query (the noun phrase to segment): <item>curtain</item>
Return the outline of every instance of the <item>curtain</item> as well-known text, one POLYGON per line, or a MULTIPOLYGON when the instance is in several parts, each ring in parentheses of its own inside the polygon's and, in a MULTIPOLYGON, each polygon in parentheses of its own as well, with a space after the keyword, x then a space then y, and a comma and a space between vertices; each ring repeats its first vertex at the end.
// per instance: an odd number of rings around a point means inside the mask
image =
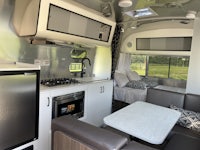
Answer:
POLYGON ((122 37, 121 32, 122 34, 121 30, 121 26, 120 25, 116 25, 115 32, 113 36, 112 45, 111 44, 112 50, 112 67, 111 76, 112 80, 114 77, 114 73, 116 69, 119 56, 120 52, 120 45, 121 35, 122 37))
POLYGON ((131 56, 130 54, 124 53, 120 53, 117 65, 116 70, 119 70, 121 72, 127 72, 125 71, 130 70, 131 56))

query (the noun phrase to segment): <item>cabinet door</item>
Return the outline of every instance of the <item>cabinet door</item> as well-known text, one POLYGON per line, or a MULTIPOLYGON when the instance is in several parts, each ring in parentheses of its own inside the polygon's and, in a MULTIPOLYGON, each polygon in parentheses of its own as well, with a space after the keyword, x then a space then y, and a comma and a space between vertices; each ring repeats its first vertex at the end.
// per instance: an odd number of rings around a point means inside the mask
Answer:
POLYGON ((109 41, 109 38, 111 30, 112 27, 110 25, 103 23, 100 22, 96 20, 91 19, 85 16, 79 14, 62 8, 51 4, 49 8, 49 14, 47 26, 47 30, 64 33, 77 36, 84 37, 96 40, 107 42, 109 41))
POLYGON ((112 101, 113 86, 113 82, 110 80, 106 81, 105 81, 93 83, 88 85, 88 97, 86 101, 86 108, 87 122, 96 126, 101 126, 103 123, 103 118, 111 113, 112 101))
POLYGON ((70 16, 70 12, 69 12, 65 10, 60 8, 53 5, 50 5, 50 9, 48 21, 47 28, 49 30, 61 32, 66 33, 68 33, 69 25, 70 16))
POLYGON ((50 150, 51 148, 51 127, 52 111, 52 101, 51 97, 50 97, 48 92, 41 92, 40 95, 40 108, 39 117, 39 146, 41 150, 50 150))

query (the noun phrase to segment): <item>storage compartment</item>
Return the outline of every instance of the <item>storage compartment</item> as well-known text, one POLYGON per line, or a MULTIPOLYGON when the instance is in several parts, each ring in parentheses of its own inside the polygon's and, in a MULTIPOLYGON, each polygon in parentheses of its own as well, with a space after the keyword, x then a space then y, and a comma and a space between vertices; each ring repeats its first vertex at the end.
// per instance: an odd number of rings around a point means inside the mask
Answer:
POLYGON ((76 41, 78 43, 82 43, 104 45, 111 45, 112 39, 114 32, 116 23, 112 20, 104 17, 101 13, 93 10, 73 1, 67 0, 64 1, 60 0, 28 0, 30 1, 24 0, 16 0, 13 18, 13 24, 16 31, 19 36, 27 36, 31 39, 42 39, 49 40, 57 42, 72 42, 76 41))
POLYGON ((168 20, 160 21, 162 20, 154 22, 145 24, 143 24, 134 30, 128 35, 127 35, 122 44, 121 48, 121 52, 126 53, 142 54, 155 55, 186 56, 190 56, 191 54, 191 46, 193 38, 193 22, 191 19, 191 23, 185 24, 180 23, 180 20, 175 20, 171 21, 171 20, 166 21, 168 20))
POLYGON ((136 50, 147 50, 158 51, 156 50, 163 51, 190 51, 191 47, 192 37, 161 37, 157 38, 153 37, 155 38, 137 38, 136 41, 136 50))
POLYGON ((86 38, 97 40, 101 41, 108 42, 109 38, 109 34, 112 26, 100 22, 81 15, 63 8, 51 4, 49 8, 50 8, 50 12, 49 14, 48 21, 47 30, 64 33, 72 35, 74 35, 86 38))

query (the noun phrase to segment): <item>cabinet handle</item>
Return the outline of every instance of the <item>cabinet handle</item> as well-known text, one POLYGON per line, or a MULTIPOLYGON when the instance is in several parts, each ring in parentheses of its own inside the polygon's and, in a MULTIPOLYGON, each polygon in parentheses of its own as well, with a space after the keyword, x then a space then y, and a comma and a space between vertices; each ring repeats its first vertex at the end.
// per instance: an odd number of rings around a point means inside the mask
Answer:
POLYGON ((100 93, 102 93, 102 86, 100 86, 100 93))
POLYGON ((51 106, 50 105, 50 98, 48 96, 48 100, 47 107, 51 106))
POLYGON ((101 86, 100 89, 100 93, 104 93, 104 86, 101 86))

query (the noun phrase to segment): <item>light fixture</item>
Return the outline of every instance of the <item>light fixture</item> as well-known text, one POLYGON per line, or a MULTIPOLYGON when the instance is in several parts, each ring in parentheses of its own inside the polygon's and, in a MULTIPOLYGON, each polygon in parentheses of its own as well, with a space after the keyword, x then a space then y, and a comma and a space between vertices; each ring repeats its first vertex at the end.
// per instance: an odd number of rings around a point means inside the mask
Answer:
POLYGON ((188 11, 187 15, 186 13, 186 18, 190 19, 194 19, 196 16, 196 11, 188 11))
POLYGON ((132 26, 129 28, 134 29, 138 28, 136 27, 138 26, 132 26))
POLYGON ((119 5, 121 7, 128 7, 132 6, 132 0, 119 0, 118 6, 119 5))

